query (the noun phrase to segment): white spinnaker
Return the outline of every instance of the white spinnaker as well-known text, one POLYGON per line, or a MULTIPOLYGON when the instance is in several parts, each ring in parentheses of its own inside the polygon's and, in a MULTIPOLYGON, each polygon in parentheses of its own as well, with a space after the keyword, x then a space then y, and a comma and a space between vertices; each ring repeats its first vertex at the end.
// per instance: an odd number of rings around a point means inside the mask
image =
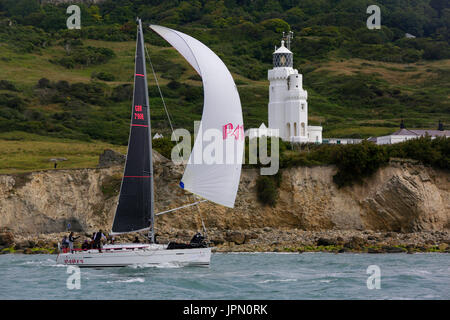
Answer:
POLYGON ((181 32, 160 26, 153 25, 149 26, 173 46, 192 66, 202 78, 204 91, 204 105, 200 129, 180 184, 185 189, 210 201, 233 208, 239 184, 244 146, 244 133, 242 111, 239 95, 233 79, 228 69, 219 57, 211 50, 199 41, 181 32), (220 135, 220 143, 224 147, 211 153, 217 156, 215 163, 203 156, 204 152, 209 153, 215 138, 205 141, 210 133, 217 138, 217 131, 220 135))

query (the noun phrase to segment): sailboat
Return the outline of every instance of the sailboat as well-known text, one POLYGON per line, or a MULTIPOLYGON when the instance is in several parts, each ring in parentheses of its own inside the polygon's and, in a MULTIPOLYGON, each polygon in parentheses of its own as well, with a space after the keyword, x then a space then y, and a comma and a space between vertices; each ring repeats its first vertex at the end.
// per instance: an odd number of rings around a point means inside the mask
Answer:
MULTIPOLYGON (((112 235, 136 232, 148 231, 149 243, 137 244, 108 244, 99 249, 63 251, 58 254, 56 263, 84 267, 114 267, 134 265, 157 265, 172 264, 184 266, 210 266, 211 247, 199 245, 183 245, 159 244, 155 242, 155 231, 154 227, 155 217, 160 214, 154 212, 154 188, 150 113, 142 21, 138 19, 135 62, 134 89, 127 157, 117 206, 112 227, 112 235)), ((204 93, 204 107, 199 131, 180 183, 180 187, 205 201, 210 201, 233 209, 239 184, 244 146, 244 133, 242 111, 238 92, 231 74, 220 58, 204 44, 190 36, 179 31, 156 25, 148 26, 172 45, 190 64, 202 78, 204 93), (218 130, 222 133, 223 149, 218 152, 225 159, 233 158, 233 161, 215 162, 197 161, 203 157, 204 150, 209 142, 200 134, 208 130, 218 130)))

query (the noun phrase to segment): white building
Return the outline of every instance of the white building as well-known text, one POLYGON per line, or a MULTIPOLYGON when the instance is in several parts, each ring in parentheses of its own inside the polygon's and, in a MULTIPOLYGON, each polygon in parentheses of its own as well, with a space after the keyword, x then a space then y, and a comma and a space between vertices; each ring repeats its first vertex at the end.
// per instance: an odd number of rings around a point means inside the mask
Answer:
POLYGON ((385 144, 391 144, 403 142, 407 140, 414 139, 428 135, 433 139, 442 136, 448 138, 450 137, 450 130, 443 130, 443 128, 440 130, 426 130, 410 129, 402 128, 395 132, 390 135, 378 137, 376 139, 376 144, 380 145, 385 144))
POLYGON ((273 69, 268 70, 268 79, 270 82, 269 93, 268 116, 268 128, 263 124, 260 128, 247 130, 247 135, 255 137, 265 135, 277 135, 286 141, 306 143, 307 142, 322 143, 322 126, 308 126, 308 114, 307 91, 302 88, 302 75, 298 73, 298 69, 293 69, 293 54, 289 49, 284 46, 284 40, 281 45, 273 54, 273 69))
POLYGON ((325 144, 356 144, 361 143, 363 139, 345 138, 325 138, 321 141, 325 144))

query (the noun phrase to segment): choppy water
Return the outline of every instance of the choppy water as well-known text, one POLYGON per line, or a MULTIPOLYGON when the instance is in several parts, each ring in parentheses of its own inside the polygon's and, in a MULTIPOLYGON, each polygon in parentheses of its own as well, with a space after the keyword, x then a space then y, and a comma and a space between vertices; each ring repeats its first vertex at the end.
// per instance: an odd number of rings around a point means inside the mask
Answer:
POLYGON ((158 267, 137 266, 121 268, 89 269, 81 269, 81 289, 68 290, 66 283, 68 278, 67 267, 56 264, 54 255, 0 255, 0 299, 450 299, 450 255, 446 254, 342 254, 312 253, 294 254, 260 253, 246 254, 213 254, 210 267, 176 267, 172 266, 158 267), (381 289, 367 289, 367 279, 370 275, 366 273, 368 265, 378 265, 381 271, 381 289))

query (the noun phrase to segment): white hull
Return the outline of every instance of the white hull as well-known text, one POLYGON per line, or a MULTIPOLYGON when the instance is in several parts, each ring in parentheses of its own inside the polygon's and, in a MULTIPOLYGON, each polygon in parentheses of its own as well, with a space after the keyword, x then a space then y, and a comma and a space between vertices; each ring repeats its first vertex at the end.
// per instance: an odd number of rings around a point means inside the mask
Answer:
POLYGON ((60 253, 56 260, 57 264, 69 265, 73 265, 81 267, 120 267, 134 265, 149 265, 162 266, 166 265, 187 266, 210 266, 211 248, 175 249, 167 250, 167 245, 151 244, 124 244, 122 245, 108 245, 103 247, 101 254, 97 249, 93 249, 85 251, 75 251, 72 253, 60 253))

